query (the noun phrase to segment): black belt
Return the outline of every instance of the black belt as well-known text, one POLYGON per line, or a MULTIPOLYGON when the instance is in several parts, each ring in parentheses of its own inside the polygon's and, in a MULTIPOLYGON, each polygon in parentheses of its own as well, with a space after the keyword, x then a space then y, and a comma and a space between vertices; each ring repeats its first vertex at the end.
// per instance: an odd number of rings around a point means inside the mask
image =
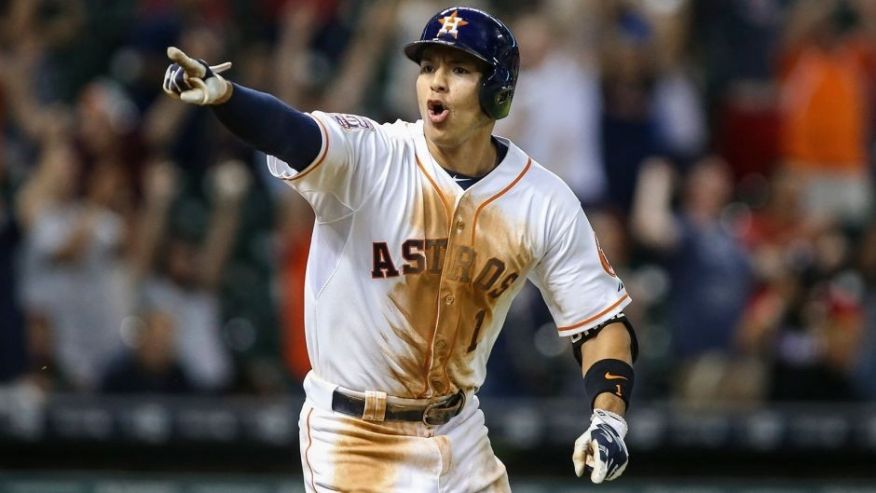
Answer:
MULTIPOLYGON (((459 414, 464 406, 466 398, 463 390, 440 400, 421 407, 414 407, 395 405, 387 403, 384 417, 385 421, 401 421, 422 422, 427 425, 434 426, 446 424, 452 418, 459 414)), ((348 395, 338 390, 334 390, 332 398, 332 410, 341 413, 359 418, 363 417, 365 409, 365 398, 348 395)))

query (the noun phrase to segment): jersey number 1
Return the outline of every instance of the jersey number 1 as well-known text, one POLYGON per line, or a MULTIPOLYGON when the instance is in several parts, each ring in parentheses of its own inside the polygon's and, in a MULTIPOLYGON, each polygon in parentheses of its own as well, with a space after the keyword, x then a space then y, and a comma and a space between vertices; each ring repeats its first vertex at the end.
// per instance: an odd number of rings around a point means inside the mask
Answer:
POLYGON ((485 310, 481 310, 475 315, 476 322, 470 344, 467 350, 467 353, 470 353, 475 350, 478 342, 478 336, 485 318, 485 310))

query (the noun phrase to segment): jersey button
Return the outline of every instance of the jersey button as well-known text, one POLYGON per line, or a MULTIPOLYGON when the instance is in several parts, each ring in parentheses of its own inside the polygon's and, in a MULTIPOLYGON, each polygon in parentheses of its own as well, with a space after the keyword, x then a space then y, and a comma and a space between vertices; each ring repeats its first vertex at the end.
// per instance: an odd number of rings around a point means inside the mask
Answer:
POLYGON ((440 394, 444 394, 447 390, 447 385, 441 380, 436 378, 431 380, 431 384, 436 393, 440 394))
POLYGON ((452 295, 447 295, 444 299, 446 305, 451 305, 455 303, 455 297, 452 295))
POLYGON ((463 231, 465 228, 465 222, 462 220, 458 220, 456 223, 456 229, 459 231, 463 231))
POLYGON ((443 355, 446 352, 447 348, 447 343, 443 340, 439 340, 435 343, 435 347, 436 351, 439 355, 443 355))

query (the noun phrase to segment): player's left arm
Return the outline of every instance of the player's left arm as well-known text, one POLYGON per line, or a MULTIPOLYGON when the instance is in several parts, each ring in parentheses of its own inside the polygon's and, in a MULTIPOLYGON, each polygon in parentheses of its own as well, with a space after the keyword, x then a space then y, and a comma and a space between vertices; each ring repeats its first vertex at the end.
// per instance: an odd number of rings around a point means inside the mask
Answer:
POLYGON ((557 326, 558 335, 569 338, 583 372, 588 401, 593 411, 588 429, 576 442, 573 457, 576 473, 580 476, 590 468, 590 479, 596 483, 614 479, 621 475, 626 467, 628 456, 624 442, 627 426, 623 416, 628 406, 633 384, 633 367, 637 350, 635 332, 622 311, 631 301, 624 285, 600 247, 594 231, 574 194, 567 187, 554 191, 544 209, 537 211, 545 222, 548 240, 542 255, 528 277, 539 288, 557 326))
POLYGON ((632 365, 636 350, 635 334, 623 314, 610 320, 602 326, 590 331, 588 336, 577 337, 573 342, 575 354, 581 365, 587 396, 593 409, 589 428, 576 440, 573 457, 576 474, 580 477, 587 471, 594 483, 615 479, 622 474, 628 464, 628 453, 624 440, 627 430, 627 425, 624 419, 634 381, 632 365))

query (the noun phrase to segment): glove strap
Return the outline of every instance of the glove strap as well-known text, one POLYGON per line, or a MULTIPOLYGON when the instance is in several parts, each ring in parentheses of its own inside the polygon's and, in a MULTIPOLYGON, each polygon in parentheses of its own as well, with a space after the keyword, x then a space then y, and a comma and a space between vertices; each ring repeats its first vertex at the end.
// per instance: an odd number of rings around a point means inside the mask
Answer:
POLYGON ((604 423, 613 429, 621 439, 624 439, 628 431, 628 426, 624 418, 615 413, 601 409, 595 409, 591 418, 591 424, 596 423, 604 423))

